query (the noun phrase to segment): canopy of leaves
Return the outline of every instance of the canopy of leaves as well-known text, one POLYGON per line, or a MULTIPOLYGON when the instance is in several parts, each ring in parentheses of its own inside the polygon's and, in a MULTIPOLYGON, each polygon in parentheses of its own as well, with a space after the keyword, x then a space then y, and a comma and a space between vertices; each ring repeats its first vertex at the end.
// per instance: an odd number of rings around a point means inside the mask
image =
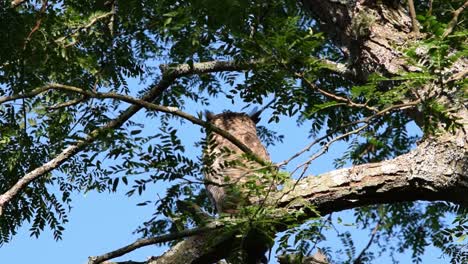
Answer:
MULTIPOLYGON (((140 97, 164 77, 156 65, 228 60, 243 62, 259 62, 243 72, 206 73, 177 78, 153 103, 184 109, 188 101, 208 105, 215 97, 222 96, 238 103, 263 105, 268 98, 274 98, 269 122, 279 122, 284 116, 295 118, 298 124, 307 127, 312 137, 323 136, 319 142, 323 146, 337 139, 350 142, 349 149, 343 157, 336 160, 336 166, 342 166, 350 161, 355 164, 384 160, 405 153, 414 145, 416 138, 408 133, 407 126, 411 119, 397 106, 403 102, 415 101, 418 88, 430 84, 438 85, 455 60, 466 55, 466 20, 462 21, 449 36, 442 36, 453 16, 450 11, 463 5, 464 1, 416 1, 418 16, 425 38, 405 48, 408 63, 421 68, 418 73, 403 73, 399 76, 372 76, 366 84, 347 78, 322 59, 345 63, 342 54, 298 1, 237 0, 233 1, 193 0, 128 0, 124 1, 45 0, 41 1, 26 1, 12 9, 8 0, 0 2, 0 107, 0 189, 3 194, 26 173, 42 165, 69 146, 84 138, 97 128, 104 126, 125 109, 126 105, 117 100, 101 100, 70 91, 53 90, 16 100, 1 100, 10 96, 30 93, 51 83, 63 84, 94 92, 111 92, 140 97), (140 79, 144 88, 129 87, 127 82, 130 77, 140 79)), ((167 195, 159 200, 141 203, 155 205, 157 213, 137 230, 144 236, 166 233, 201 224, 202 220, 179 209, 174 201, 181 199, 194 202, 209 212, 213 212, 203 189, 203 166, 200 157, 187 153, 171 115, 148 111, 145 124, 129 121, 115 129, 107 130, 81 152, 61 165, 58 169, 35 181, 6 207, 0 221, 0 244, 8 241, 25 221, 32 223, 31 234, 37 236, 48 225, 58 240, 67 220, 67 206, 72 192, 118 190, 120 182, 130 186, 128 195, 142 194, 148 185, 164 181, 168 183, 167 195), (149 126, 150 120, 159 126, 149 136, 141 134, 142 126, 149 126), (103 164, 104 159, 115 159, 118 165, 103 164)), ((458 217, 460 226, 438 233, 444 212, 460 212, 448 206, 403 204, 390 206, 377 206, 356 211, 356 222, 364 228, 380 221, 381 240, 398 233, 403 239, 399 249, 411 248, 416 262, 431 238, 450 255, 458 257, 456 249, 446 247, 450 235, 466 231, 466 217, 458 217), (416 229, 421 236, 411 237, 416 229)), ((417 107, 425 113, 425 122, 421 128, 427 133, 435 133, 440 122, 445 122, 447 129, 456 125, 448 116, 445 108, 430 98, 417 103, 417 107)), ((305 255, 323 238, 318 233, 320 224, 298 231, 298 249, 305 255)), ((283 137, 264 127, 259 130, 261 138, 268 144, 278 143, 283 137)), ((461 98, 465 95, 463 80, 451 84, 461 98)), ((352 243, 343 238, 348 249, 352 249, 352 243)), ((201 138, 198 146, 203 147, 205 143, 201 138)))

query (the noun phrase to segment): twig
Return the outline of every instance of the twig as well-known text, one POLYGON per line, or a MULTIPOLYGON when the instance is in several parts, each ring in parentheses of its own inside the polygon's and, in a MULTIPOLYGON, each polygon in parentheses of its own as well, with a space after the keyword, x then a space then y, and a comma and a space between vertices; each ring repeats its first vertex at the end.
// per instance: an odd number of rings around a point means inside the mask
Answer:
POLYGON ((454 81, 455 81, 465 78, 468 74, 468 69, 464 69, 466 70, 463 70, 457 73, 452 75, 448 80, 444 81, 444 84, 447 83, 454 81))
MULTIPOLYGON (((337 141, 345 137, 358 133, 365 128, 369 126, 370 122, 372 119, 385 114, 396 109, 397 110, 402 110, 413 107, 420 103, 422 99, 418 99, 412 102, 406 103, 390 106, 380 111, 373 115, 363 119, 354 122, 347 125, 349 126, 354 124, 365 123, 365 125, 334 138, 328 142, 311 156, 308 160, 297 166, 290 174, 294 174, 299 168, 303 167, 302 173, 299 177, 295 182, 292 188, 279 197, 276 202, 278 202, 286 195, 293 191, 297 185, 304 176, 310 164, 316 159, 325 153, 332 144, 337 141)), ((331 134, 335 132, 335 131, 315 140, 305 148, 291 157, 291 158, 281 163, 276 166, 282 166, 290 162, 291 160, 308 151, 316 144, 326 138, 331 134)))
MULTIPOLYGON (((323 228, 325 227, 325 223, 327 222, 331 222, 333 214, 334 213, 330 213, 327 218, 323 221, 322 222, 322 223, 317 233, 320 234, 322 234, 323 228)), ((320 240, 315 240, 312 246, 311 247, 311 251, 315 249, 319 241, 320 240)))
MULTIPOLYGON (((84 30, 89 28, 99 21, 100 20, 114 15, 114 12, 112 11, 101 15, 97 16, 92 19, 86 24, 75 29, 71 32, 68 34, 55 40, 56 43, 60 43, 64 41, 67 38, 71 36, 75 36, 77 35, 79 31, 84 30)), ((63 46, 67 48, 75 44, 76 42, 77 41, 73 41, 63 46)))
POLYGON ((419 26, 417 21, 415 8, 413 0, 408 0, 408 5, 411 19, 412 25, 412 32, 417 35, 419 35, 420 31, 419 30, 419 26))
POLYGON ((47 110, 55 110, 68 107, 79 104, 87 99, 87 97, 83 96, 82 97, 69 101, 62 103, 50 106, 51 107, 47 107, 47 110))
POLYGON ((175 233, 168 234, 155 237, 142 239, 136 241, 130 244, 115 250, 96 257, 89 257, 88 264, 98 264, 110 259, 118 257, 128 253, 142 247, 159 243, 162 243, 200 234, 215 230, 220 228, 224 226, 224 225, 218 222, 213 222, 206 226, 202 227, 184 230, 179 232, 175 233))
POLYGON ((468 6, 468 1, 466 1, 462 6, 453 12, 454 15, 452 19, 448 24, 447 28, 443 34, 442 37, 443 38, 447 37, 448 35, 452 33, 457 23, 458 23, 458 19, 460 15, 468 6))
POLYGON ((300 182, 298 181, 303 178, 309 166, 312 162, 313 161, 325 153, 333 143, 351 135, 357 134, 358 133, 370 125, 367 121, 366 124, 358 128, 343 134, 339 136, 334 138, 328 142, 306 161, 298 166, 290 173, 293 174, 301 167, 305 167, 304 168, 300 176, 296 182, 300 182))
POLYGON ((351 99, 339 96, 335 94, 326 91, 322 89, 310 81, 301 73, 295 73, 296 77, 300 78, 301 79, 306 83, 308 87, 314 90, 318 91, 327 97, 332 99, 346 103, 347 105, 351 107, 364 108, 369 110, 373 112, 377 112, 379 110, 366 104, 362 104, 353 102, 351 99))
POLYGON ((112 15, 109 22, 108 26, 110 31, 111 36, 114 36, 114 31, 116 10, 117 9, 116 6, 117 4, 115 0, 112 0, 111 5, 111 11, 112 15))
POLYGON ((429 0, 428 7, 427 15, 430 16, 432 15, 433 4, 433 0, 429 0))
POLYGON ((318 143, 327 138, 331 136, 341 129, 347 127, 361 123, 362 120, 358 120, 360 121, 356 121, 343 125, 321 137, 317 138, 301 150, 293 155, 289 158, 281 162, 276 164, 279 168, 286 165, 290 163, 290 162, 306 152, 310 151, 310 149, 318 143))
MULTIPOLYGON (((358 123, 364 123, 366 124, 352 131, 350 131, 335 138, 328 142, 322 147, 320 152, 316 152, 311 158, 302 164, 298 166, 298 168, 307 164, 309 164, 314 160, 320 156, 326 151, 327 151, 331 144, 341 139, 351 135, 359 133, 360 131, 369 126, 371 120, 379 116, 381 116, 387 113, 396 109, 397 110, 401 110, 413 107, 418 104, 421 100, 416 100, 416 101, 408 103, 400 104, 388 107, 371 116, 367 117, 358 123)), ((296 170, 295 168, 294 173, 296 170)))
POLYGON ((300 151, 296 153, 288 159, 276 164, 276 166, 280 167, 286 165, 296 158, 308 151, 314 146, 318 143, 325 139, 329 137, 341 129, 347 127, 355 125, 362 123, 366 123, 370 122, 374 118, 383 115, 390 111, 397 110, 402 110, 413 107, 420 103, 422 99, 418 99, 412 102, 395 105, 388 107, 380 111, 373 115, 363 119, 345 124, 339 127, 335 130, 321 137, 316 139, 300 151))
POLYGON ((23 50, 25 50, 32 37, 33 34, 38 30, 39 30, 40 26, 41 25, 43 16, 48 6, 48 2, 47 0, 43 0, 42 3, 42 5, 37 15, 37 19, 35 25, 30 32, 26 38, 23 45, 23 50))
POLYGON ((374 228, 372 232, 371 236, 367 244, 360 253, 353 263, 355 264, 359 264, 362 263, 362 258, 363 258, 365 253, 371 245, 380 226, 383 218, 380 218, 378 222, 374 228))

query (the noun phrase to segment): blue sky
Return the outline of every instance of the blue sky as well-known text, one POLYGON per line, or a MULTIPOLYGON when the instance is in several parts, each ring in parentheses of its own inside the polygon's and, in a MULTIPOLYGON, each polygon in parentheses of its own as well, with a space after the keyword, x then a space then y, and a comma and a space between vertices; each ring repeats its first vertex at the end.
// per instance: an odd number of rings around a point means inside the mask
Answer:
MULTIPOLYGON (((164 196, 164 184, 158 184, 149 187, 142 196, 128 197, 124 195, 127 190, 123 184, 117 193, 100 193, 74 194, 72 204, 73 208, 69 216, 70 221, 66 226, 63 236, 63 240, 53 241, 53 235, 47 230, 37 239, 29 236, 29 224, 25 223, 11 242, 0 248, 0 260, 4 263, 24 264, 29 263, 41 264, 86 263, 88 256, 95 256, 111 251, 135 241, 139 237, 132 234, 136 227, 144 221, 149 219, 154 212, 152 206, 140 207, 135 204, 147 200, 154 200, 157 194, 164 196)), ((311 139, 307 137, 307 125, 298 128, 293 118, 283 117, 279 124, 267 124, 265 118, 259 123, 279 132, 285 136, 284 142, 268 149, 274 162, 283 161, 305 146, 311 139)), ((333 160, 341 155, 346 148, 345 143, 336 143, 328 152, 313 163, 308 173, 314 175, 333 170, 333 160)), ((343 220, 343 224, 336 225, 340 231, 349 230, 355 239, 357 252, 361 250, 367 242, 371 230, 357 232, 356 228, 348 225, 353 223, 351 211, 334 214, 334 218, 340 216, 343 220)), ((179 125, 180 136, 186 143, 188 152, 195 157, 201 151, 192 145, 202 137, 199 127, 187 122, 183 125, 179 125)), ((185 110, 193 115, 200 111, 207 109, 216 113, 226 110, 239 111, 246 105, 233 105, 227 100, 220 97, 213 100, 212 105, 208 107, 192 104, 188 104, 185 110)), ((120 261, 127 260, 144 261, 147 257, 160 255, 165 249, 154 246, 150 246, 138 250, 115 260, 120 261)), ((426 252, 423 263, 449 263, 448 260, 438 259, 440 251, 430 247, 426 252)), ((146 119, 144 113, 139 113, 132 120, 147 124, 143 133, 150 133, 158 126, 154 122, 146 119)), ((400 263, 411 263, 410 252, 398 255, 400 263)), ((332 246, 340 245, 339 239, 330 237, 325 246, 332 246)), ((391 263, 389 256, 378 258, 380 264, 391 263)), ((130 86, 136 86, 137 82, 131 82, 130 86)), ((268 116, 268 110, 263 116, 268 116)), ((326 233, 333 234, 332 230, 326 233)))

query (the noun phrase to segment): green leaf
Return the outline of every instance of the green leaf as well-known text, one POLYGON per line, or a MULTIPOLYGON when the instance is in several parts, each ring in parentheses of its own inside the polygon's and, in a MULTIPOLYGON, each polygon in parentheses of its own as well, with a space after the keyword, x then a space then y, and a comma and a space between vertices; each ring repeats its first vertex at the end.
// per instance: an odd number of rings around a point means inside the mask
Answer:
POLYGON ((143 131, 141 130, 132 130, 131 133, 131 135, 136 135, 141 133, 143 131))

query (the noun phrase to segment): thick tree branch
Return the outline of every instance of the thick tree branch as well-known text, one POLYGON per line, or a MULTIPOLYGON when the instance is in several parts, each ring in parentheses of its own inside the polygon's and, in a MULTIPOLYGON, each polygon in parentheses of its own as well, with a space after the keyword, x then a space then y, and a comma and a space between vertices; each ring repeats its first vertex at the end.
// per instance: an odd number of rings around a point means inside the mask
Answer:
MULTIPOLYGON (((305 6, 316 19, 320 21, 319 25, 329 36, 335 45, 343 49, 347 58, 352 59, 348 63, 351 70, 356 72, 358 79, 365 81, 371 73, 376 73, 389 77, 398 76, 405 72, 413 72, 420 71, 420 68, 409 64, 404 54, 404 49, 398 49, 394 47, 409 47, 416 41, 413 34, 408 34, 413 31, 411 15, 400 5, 391 8, 381 5, 375 5, 375 1, 349 1, 344 5, 342 1, 326 0, 303 0, 305 6), (356 39, 353 20, 363 15, 368 16, 372 22, 363 26, 370 30, 371 34, 356 39)), ((467 64, 465 58, 459 58, 448 71, 452 73, 445 82, 449 82, 463 78, 466 74, 467 64)), ((416 108, 411 111, 404 111, 420 126, 424 126, 423 113, 416 108)), ((450 25, 455 25, 459 16, 468 4, 468 0, 464 5, 456 10, 453 18, 445 33, 449 34, 454 29, 450 25)), ((454 103, 443 96, 438 96, 437 101, 448 108, 454 103)), ((418 86, 418 91, 430 94, 434 89, 433 85, 418 86)), ((387 84, 382 84, 388 89, 392 89, 392 82, 387 84)))
POLYGON ((402 52, 399 52, 393 47, 403 45, 411 38, 408 33, 412 32, 412 22, 411 18, 403 7, 391 8, 380 8, 379 5, 372 5, 373 1, 348 1, 349 3, 343 5, 342 1, 324 0, 303 0, 305 6, 320 23, 321 27, 344 52, 347 58, 352 60, 350 67, 358 76, 359 80, 366 80, 368 75, 375 72, 378 72, 386 76, 397 74, 404 70, 407 64, 403 57, 402 52), (362 25, 354 25, 355 18, 363 15, 372 17, 370 24, 362 25), (355 26, 365 27, 373 33, 368 36, 356 36, 355 26))
POLYGON ((175 240, 208 232, 221 228, 223 225, 217 222, 213 222, 205 227, 196 228, 182 231, 172 234, 168 234, 156 237, 149 238, 143 239, 138 240, 128 245, 97 257, 89 257, 88 264, 96 264, 101 263, 107 260, 121 256, 142 247, 175 240))
POLYGON ((316 177, 307 177, 289 189, 285 187, 283 197, 279 196, 277 202, 279 207, 295 207, 294 202, 299 199, 308 201, 316 205, 319 211, 324 214, 371 204, 388 203, 405 201, 426 200, 432 201, 441 200, 452 202, 468 206, 468 162, 468 148, 466 141, 466 135, 460 135, 461 138, 455 137, 449 140, 428 140, 409 153, 391 160, 355 166, 348 169, 342 169, 323 174, 316 177))
MULTIPOLYGON (((408 12, 401 6, 395 6, 391 8, 375 5, 375 1, 348 1, 345 5, 343 1, 327 0, 302 0, 306 9, 318 20, 322 30, 326 32, 334 43, 343 50, 347 58, 352 59, 349 63, 348 71, 356 73, 358 79, 362 80, 366 80, 369 74, 377 72, 385 76, 394 76, 406 72, 417 71, 418 69, 409 65, 402 51, 394 48, 397 46, 405 47, 415 40, 413 34, 408 34, 416 29, 417 25, 414 19, 415 12, 408 12), (353 19, 363 14, 371 17, 373 22, 365 26, 373 33, 368 36, 366 36, 357 41, 355 34, 353 19)), ((458 22, 459 17, 468 6, 468 0, 463 5, 453 12, 453 17, 443 35, 444 37, 450 34, 453 30, 458 22)), ((411 7, 411 3, 407 4, 411 7)))
MULTIPOLYGON (((334 212, 366 205, 407 201, 424 200, 432 201, 441 200, 457 203, 468 207, 468 161, 466 129, 467 123, 463 122, 464 128, 459 130, 455 136, 446 134, 436 139, 427 139, 411 152, 391 160, 376 163, 360 165, 347 169, 336 170, 316 177, 311 176, 285 186, 284 191, 270 198, 270 205, 295 211, 302 209, 307 211, 305 203, 313 203, 322 215, 334 212)), ((320 22, 322 27, 339 47, 343 49, 354 71, 359 75, 361 80, 366 80, 370 73, 378 72, 386 76, 396 75, 404 71, 410 71, 402 53, 394 48, 397 46, 404 46, 411 40, 412 22, 411 18, 403 8, 381 8, 375 11, 371 8, 379 8, 374 1, 349 1, 344 5, 343 1, 325 0, 303 0, 306 6, 320 22), (374 16, 374 24, 368 26, 372 34, 357 42, 352 29, 352 20, 359 14, 374 16)), ((165 254, 149 264, 171 263, 197 263, 203 257, 198 253, 191 256, 185 250, 195 245, 206 244, 208 240, 201 238, 196 241, 192 240, 185 240, 170 250, 171 254, 165 254), (183 258, 180 262, 174 255, 183 258)), ((303 219, 316 215, 314 211, 303 219)), ((468 119, 465 112, 464 116, 463 121, 468 119)))

